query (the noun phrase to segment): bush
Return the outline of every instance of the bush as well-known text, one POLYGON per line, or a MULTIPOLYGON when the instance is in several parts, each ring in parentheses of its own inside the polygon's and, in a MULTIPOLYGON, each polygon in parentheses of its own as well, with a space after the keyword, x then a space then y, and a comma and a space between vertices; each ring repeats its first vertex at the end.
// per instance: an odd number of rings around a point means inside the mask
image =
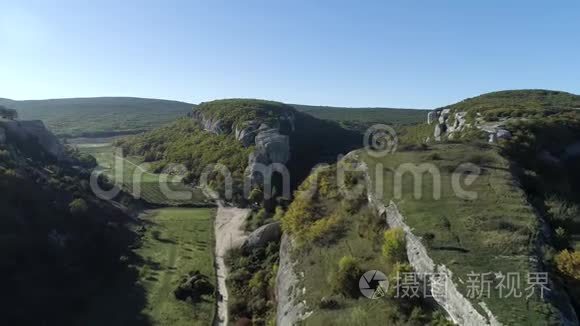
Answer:
POLYGON ((359 296, 360 292, 358 284, 362 273, 359 263, 353 256, 343 256, 338 263, 338 269, 336 273, 331 276, 331 285, 333 292, 349 297, 355 298, 359 296))
POLYGON ((382 247, 383 254, 388 261, 393 264, 399 262, 406 262, 407 260, 405 232, 400 228, 393 228, 385 231, 384 236, 383 249, 382 247))
POLYGON ((88 206, 85 200, 81 198, 79 198, 74 200, 69 204, 69 208, 70 212, 73 216, 80 216, 85 215, 88 211, 88 206))
POLYGON ((559 272, 566 276, 570 277, 576 280, 580 281, 580 252, 576 251, 563 250, 558 254, 556 255, 555 260, 556 266, 559 272))
POLYGON ((571 204, 563 200, 556 197, 552 197, 546 200, 546 204, 548 211, 550 221, 556 225, 561 226, 565 226, 569 224, 575 217, 580 216, 580 209, 577 205, 571 204))
POLYGON ((202 295, 206 295, 210 294, 214 292, 214 288, 206 276, 202 274, 198 271, 190 272, 188 276, 183 278, 181 282, 178 286, 174 291, 175 298, 179 300, 184 301, 190 298, 192 302, 196 302, 200 299, 202 295))
POLYGON ((340 306, 339 299, 335 297, 324 297, 320 300, 319 305, 319 307, 322 309, 327 309, 332 310, 340 308, 340 306))

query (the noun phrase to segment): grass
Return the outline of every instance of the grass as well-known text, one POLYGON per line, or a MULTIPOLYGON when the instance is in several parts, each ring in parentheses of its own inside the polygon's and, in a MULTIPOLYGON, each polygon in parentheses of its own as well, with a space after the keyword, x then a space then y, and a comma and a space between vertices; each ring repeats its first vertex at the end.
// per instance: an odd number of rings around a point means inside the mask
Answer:
MULTIPOLYGON (((403 151, 381 158, 373 158, 361 152, 362 159, 368 163, 370 172, 374 171, 378 164, 382 164, 383 178, 377 178, 371 173, 374 184, 383 189, 383 202, 387 204, 394 200, 416 235, 433 234, 435 237, 428 252, 437 264, 445 264, 454 274, 454 280, 465 295, 467 291, 465 284, 461 284, 460 278, 465 282, 469 273, 506 272, 521 272, 525 290, 527 273, 532 271, 529 260, 538 227, 537 219, 522 190, 518 187, 509 170, 508 162, 499 155, 494 148, 486 149, 465 144, 436 145, 426 151, 403 151), (426 161, 435 165, 441 173, 441 181, 442 191, 440 200, 433 198, 433 182, 431 177, 424 177, 421 190, 422 198, 415 200, 413 182, 409 175, 403 178, 401 198, 394 198, 394 172, 402 163, 411 163, 418 164, 426 161), (483 172, 469 187, 463 186, 467 190, 475 192, 478 199, 472 200, 458 198, 452 188, 451 174, 459 164, 471 161, 478 164, 483 168, 483 172), (431 160, 432 155, 437 155, 438 160, 431 160)), ((528 301, 523 298, 500 299, 498 293, 492 290, 491 297, 482 299, 502 323, 520 325, 536 325, 545 324, 549 317, 547 306, 543 304, 539 298, 533 297, 528 301)))
MULTIPOLYGON (((411 302, 405 299, 397 299, 388 296, 378 300, 370 300, 364 297, 355 297, 359 288, 353 293, 349 291, 346 295, 338 295, 342 285, 358 287, 358 279, 363 275, 349 275, 356 278, 356 284, 339 283, 335 277, 343 257, 350 256, 356 260, 362 271, 378 270, 389 276, 393 271, 393 266, 382 253, 383 233, 386 229, 386 222, 366 205, 366 195, 362 193, 352 198, 343 197, 337 184, 336 169, 332 167, 327 169, 319 169, 301 185, 293 203, 282 218, 283 227, 293 238, 294 249, 292 255, 295 262, 295 274, 302 275, 298 289, 304 289, 296 300, 305 301, 307 306, 306 311, 313 313, 301 324, 310 325, 335 325, 339 324, 360 325, 425 323, 431 318, 431 309, 426 309, 421 302, 411 302), (318 185, 316 192, 312 197, 302 192, 310 188, 316 181, 318 185), (414 308, 422 315, 411 322, 410 310, 414 308), (330 300, 336 302, 333 308, 324 304, 330 300), (307 219, 302 216, 311 214, 307 219)), ((365 183, 362 173, 348 174, 346 187, 351 187, 356 184, 365 183)))
POLYGON ((215 311, 215 296, 205 296, 202 301, 194 304, 174 299, 173 292, 181 278, 191 271, 198 270, 209 278, 215 287, 213 222, 214 210, 206 208, 164 208, 147 212, 142 218, 142 222, 146 225, 141 244, 134 252, 135 258, 130 263, 130 273, 137 274, 137 280, 133 285, 122 278, 103 295, 95 299, 86 319, 88 325, 117 325, 140 324, 171 325, 210 325, 213 320, 215 311))
POLYGON ((188 205, 201 205, 208 204, 207 200, 200 189, 189 187, 182 183, 179 179, 175 179, 171 176, 155 174, 147 171, 148 164, 142 164, 142 159, 138 157, 120 157, 115 152, 115 148, 108 144, 81 144, 76 146, 82 152, 93 155, 96 158, 99 165, 112 180, 117 180, 121 183, 124 190, 152 204, 169 206, 188 205), (176 192, 183 193, 184 197, 180 198, 169 198, 163 192, 161 185, 167 185, 169 189, 176 192), (119 172, 115 165, 116 157, 122 165, 122 173, 119 172), (133 178, 136 174, 139 178, 133 178))
POLYGON ((363 236, 359 234, 360 227, 368 222, 360 212, 352 215, 348 222, 348 230, 341 239, 331 246, 317 246, 306 252, 302 252, 298 254, 295 270, 298 274, 307 275, 299 286, 307 289, 302 297, 310 307, 306 310, 314 312, 302 323, 305 325, 334 325, 338 324, 361 325, 375 325, 384 324, 390 314, 396 315, 396 305, 389 299, 372 300, 362 297, 355 299, 340 297, 339 309, 321 309, 317 306, 323 297, 336 297, 331 289, 329 276, 337 270, 338 262, 344 255, 351 255, 361 261, 363 271, 378 270, 386 274, 390 273, 391 267, 387 265, 382 257, 380 236, 373 230, 363 236), (358 315, 364 316, 364 320, 355 317, 358 315))

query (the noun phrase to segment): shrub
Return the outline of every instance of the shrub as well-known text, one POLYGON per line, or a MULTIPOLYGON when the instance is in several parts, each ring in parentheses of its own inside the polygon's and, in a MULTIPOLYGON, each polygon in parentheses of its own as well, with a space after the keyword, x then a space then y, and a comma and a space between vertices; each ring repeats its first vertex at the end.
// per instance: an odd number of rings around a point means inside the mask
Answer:
POLYGON ((198 271, 193 271, 188 274, 188 276, 184 277, 181 282, 178 286, 174 291, 174 295, 176 299, 184 301, 190 298, 192 302, 196 302, 200 299, 202 295, 205 295, 213 293, 214 289, 213 285, 209 281, 207 277, 198 271))
POLYGON ((388 277, 390 286, 388 290, 388 295, 391 297, 395 297, 400 290, 396 287, 402 285, 401 279, 405 273, 412 273, 413 269, 410 264, 406 263, 402 263, 396 262, 394 265, 388 277))
POLYGON ((338 263, 338 271, 331 276, 331 287, 333 292, 341 294, 345 296, 354 298, 359 296, 360 294, 358 283, 362 273, 359 263, 353 256, 343 256, 338 263))
POLYGON ((571 220, 580 215, 580 208, 561 199, 556 197, 551 197, 546 200, 546 204, 550 220, 553 224, 565 226, 569 224, 571 220))
POLYGON ((320 301, 319 303, 319 307, 322 309, 330 309, 328 310, 338 309, 340 306, 339 299, 335 297, 323 297, 320 301))
POLYGON ((576 251, 563 250, 558 254, 556 255, 555 260, 556 266, 559 272, 563 274, 576 280, 580 281, 580 252, 576 251))
POLYGON ((73 216, 80 216, 85 215, 88 211, 88 206, 85 200, 81 198, 79 198, 74 200, 69 204, 69 208, 70 212, 73 216))
POLYGON ((423 239, 428 247, 432 247, 434 241, 436 236, 435 235, 434 233, 428 232, 423 235, 423 239))
POLYGON ((400 228, 394 228, 388 230, 384 232, 384 239, 382 251, 386 259, 391 263, 403 262, 407 261, 406 248, 406 242, 405 235, 404 231, 400 228))
POLYGON ((249 201, 255 204, 259 204, 263 199, 263 191, 258 186, 251 191, 248 199, 249 201))

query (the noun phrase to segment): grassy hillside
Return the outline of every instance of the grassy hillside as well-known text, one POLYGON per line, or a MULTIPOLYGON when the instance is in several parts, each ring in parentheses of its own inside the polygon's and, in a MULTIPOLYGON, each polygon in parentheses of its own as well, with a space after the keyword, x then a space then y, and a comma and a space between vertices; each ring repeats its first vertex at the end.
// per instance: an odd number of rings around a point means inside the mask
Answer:
POLYGON ((0 105, 17 110, 21 119, 36 119, 41 120, 58 136, 76 137, 89 136, 102 136, 126 133, 134 133, 152 129, 186 115, 192 109, 193 105, 188 103, 167 100, 120 97, 101 97, 97 98, 81 98, 61 99, 16 101, 4 99, 0 99, 0 105))
MULTIPOLYGON (((129 246, 134 243, 136 236, 132 229, 132 221, 129 216, 109 203, 96 199, 89 186, 89 169, 93 167, 89 160, 74 159, 69 162, 56 162, 47 158, 39 147, 32 144, 14 144, 10 143, 0 145, 0 249, 2 256, 0 263, 0 285, 3 289, 0 295, 3 313, 1 320, 3 324, 51 325, 76 324, 92 298, 110 285, 117 276, 127 270, 124 262, 129 254, 129 246)), ((137 295, 132 299, 135 306, 143 304, 143 297, 137 295)), ((133 282, 134 278, 128 278, 127 282, 133 282)))
MULTIPOLYGON (((467 111, 467 123, 494 125, 502 124, 502 128, 510 131, 512 138, 500 140, 496 146, 515 184, 525 194, 526 202, 519 208, 530 207, 534 209, 536 222, 541 216, 547 223, 548 239, 541 249, 541 260, 548 270, 554 283, 567 291, 571 298, 576 312, 580 312, 580 275, 573 272, 580 264, 579 242, 580 237, 580 193, 577 186, 580 182, 580 175, 577 168, 580 158, 573 150, 580 140, 580 96, 563 92, 543 90, 518 90, 489 93, 445 107, 455 112, 467 111)), ((428 137, 433 138, 434 125, 423 124, 404 128, 400 134, 400 142, 405 143, 421 144, 428 137)), ((447 146, 469 146, 474 155, 485 154, 478 148, 473 148, 472 142, 476 140, 485 141, 488 135, 472 127, 466 129, 447 146)), ((479 200, 473 204, 488 216, 493 216, 494 207, 502 207, 502 212, 508 205, 498 206, 479 200)), ((468 161, 472 154, 467 152, 459 160, 468 161)), ((505 244, 505 248, 514 249, 513 244, 505 244)), ((425 162, 432 162, 433 158, 425 157, 425 162)), ((390 156, 388 160, 398 160, 396 156, 390 156)), ((487 241, 491 241, 494 237, 487 237, 487 241)), ((441 162, 435 159, 436 165, 441 162)))
POLYGON ((133 251, 137 258, 131 265, 132 273, 136 274, 136 282, 127 282, 133 276, 129 274, 120 278, 114 286, 109 286, 106 292, 95 298, 88 313, 84 318, 84 325, 132 325, 141 324, 164 325, 210 325, 215 311, 215 297, 211 294, 205 295, 193 305, 189 302, 176 300, 173 293, 180 280, 190 272, 197 270, 207 277, 215 288, 215 272, 213 266, 214 239, 213 234, 213 210, 205 208, 166 208, 149 211, 140 217, 147 226, 141 238, 140 246, 133 251), (147 302, 135 312, 134 297, 144 296, 147 302))
POLYGON ((374 124, 403 125, 413 124, 425 121, 428 110, 388 108, 355 108, 339 107, 315 106, 292 104, 299 111, 307 113, 317 118, 339 122, 343 126, 350 129, 362 131, 374 124))
POLYGON ((496 120, 500 118, 527 117, 525 118, 540 118, 574 110, 580 109, 580 95, 557 91, 547 90, 509 90, 489 93, 465 100, 449 106, 443 107, 443 109, 450 109, 455 112, 462 111, 472 112, 472 117, 475 112, 479 112, 487 120, 496 120))
POLYGON ((96 158, 99 165, 104 172, 110 179, 119 181, 124 191, 149 203, 156 205, 165 205, 169 206, 180 205, 208 205, 209 203, 200 189, 194 188, 187 186, 180 180, 174 180, 174 176, 156 174, 148 170, 150 164, 144 164, 142 158, 138 157, 124 157, 120 156, 116 153, 115 148, 107 144, 79 144, 77 147, 81 153, 89 154, 96 158), (162 190, 162 184, 165 184, 172 191, 182 193, 183 198, 169 198, 162 190), (121 162, 120 168, 122 172, 117 169, 116 162, 121 162), (160 178, 164 178, 161 183, 160 178))
MULTIPOLYGON (((369 171, 375 171, 377 164, 381 164, 384 175, 376 180, 372 172, 373 183, 384 190, 383 201, 387 206, 390 200, 395 200, 415 235, 433 239, 429 245, 429 254, 436 262, 447 265, 454 274, 455 282, 460 284, 459 278, 466 280, 469 273, 508 272, 524 274, 534 270, 527 255, 534 255, 533 241, 538 237, 539 223, 532 207, 528 203, 524 192, 516 186, 516 182, 509 170, 509 163, 497 153, 495 149, 472 145, 452 144, 435 146, 419 151, 401 151, 377 160, 361 152, 362 159, 369 165, 369 171), (403 179, 401 199, 395 197, 394 173, 404 163, 420 164, 424 162, 433 163, 441 174, 441 199, 434 198, 434 181, 429 174, 421 176, 420 198, 415 198, 413 179, 409 173, 403 179), (452 174, 460 164, 467 162, 475 163, 482 168, 481 175, 469 186, 463 188, 477 195, 472 201, 461 197, 453 190, 452 174)), ((513 325, 545 325, 551 317, 551 312, 538 296, 528 301, 523 298, 500 299, 497 292, 491 292, 490 298, 481 298, 502 323, 513 325)), ((463 288, 465 296, 468 289, 463 288)))
MULTIPOLYGON (((407 262, 406 253, 394 258, 385 254, 386 241, 384 239, 387 228, 386 222, 376 215, 373 209, 367 206, 366 191, 360 192, 355 196, 345 196, 343 190, 353 190, 365 184, 364 177, 360 172, 346 173, 344 186, 339 187, 337 181, 336 164, 330 167, 318 169, 303 182, 296 194, 295 199, 281 219, 284 231, 292 237, 294 245, 292 257, 297 261, 293 271, 298 275, 302 275, 299 286, 305 290, 297 300, 305 300, 307 309, 313 313, 302 323, 306 325, 374 325, 378 324, 399 325, 447 325, 442 315, 419 298, 397 298, 395 289, 397 273, 413 271, 407 262), (363 272, 377 270, 388 276, 390 281, 390 291, 374 301, 361 296, 359 289, 359 280, 363 272)), ((340 161, 339 165, 351 164, 346 161, 340 161)))

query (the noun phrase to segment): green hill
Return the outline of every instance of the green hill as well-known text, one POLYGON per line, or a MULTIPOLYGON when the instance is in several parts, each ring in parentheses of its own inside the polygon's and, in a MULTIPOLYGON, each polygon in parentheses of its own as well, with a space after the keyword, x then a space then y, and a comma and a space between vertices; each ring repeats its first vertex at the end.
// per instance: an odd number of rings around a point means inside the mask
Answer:
POLYGON ((573 94, 559 91, 535 89, 537 90, 510 90, 494 92, 481 95, 473 98, 469 98, 458 103, 441 108, 442 109, 450 109, 456 112, 460 111, 475 112, 479 112, 486 118, 491 119, 505 117, 540 117, 571 110, 580 109, 580 95, 573 94))
POLYGON ((193 104, 175 101, 125 97, 100 97, 96 98, 81 98, 17 101, 5 99, 0 99, 0 105, 17 110, 22 120, 42 120, 57 136, 70 137, 86 137, 136 133, 152 129, 174 120, 179 117, 184 116, 192 110, 193 104))
MULTIPOLYGON (((89 158, 70 153, 69 160, 58 162, 31 139, 29 142, 17 141, 11 130, 6 131, 0 127, 3 138, 0 143, 0 249, 2 256, 0 263, 0 301, 3 307, 2 324, 43 325, 68 325, 82 323, 81 316, 90 301, 113 283, 116 277, 126 269, 125 263, 130 255, 129 246, 134 243, 136 236, 132 229, 132 219, 123 211, 109 202, 98 199, 91 190, 89 169, 93 168, 95 162, 89 158)), ((146 300, 137 293, 126 310, 139 318, 141 307, 146 300)), ((126 282, 134 282, 132 274, 128 272, 126 282)), ((124 203, 132 203, 128 197, 124 203)))
POLYGON ((341 107, 317 106, 294 104, 290 104, 298 110, 309 114, 317 118, 339 122, 343 127, 359 131, 363 131, 374 124, 403 125, 415 124, 424 121, 428 110, 392 108, 371 108, 363 107, 359 108, 341 107))
POLYGON ((262 127, 276 129, 280 136, 273 136, 282 142, 275 141, 275 146, 265 145, 264 151, 275 151, 261 155, 264 164, 273 163, 266 155, 286 157, 285 163, 289 170, 292 184, 297 185, 310 171, 316 163, 336 160, 336 155, 344 153, 358 145, 360 141, 358 133, 346 130, 334 122, 317 119, 309 115, 297 111, 291 106, 278 102, 250 99, 227 99, 201 103, 193 113, 192 117, 179 119, 173 123, 140 135, 130 136, 118 141, 116 145, 121 147, 128 155, 142 156, 146 161, 153 162, 159 171, 172 163, 184 164, 188 171, 185 180, 190 182, 198 180, 205 167, 216 163, 224 164, 232 173, 240 187, 243 180, 244 172, 249 163, 249 155, 257 149, 253 139, 260 133, 262 127), (251 137, 242 138, 242 129, 251 137), (287 145, 283 140, 287 137, 287 145))

